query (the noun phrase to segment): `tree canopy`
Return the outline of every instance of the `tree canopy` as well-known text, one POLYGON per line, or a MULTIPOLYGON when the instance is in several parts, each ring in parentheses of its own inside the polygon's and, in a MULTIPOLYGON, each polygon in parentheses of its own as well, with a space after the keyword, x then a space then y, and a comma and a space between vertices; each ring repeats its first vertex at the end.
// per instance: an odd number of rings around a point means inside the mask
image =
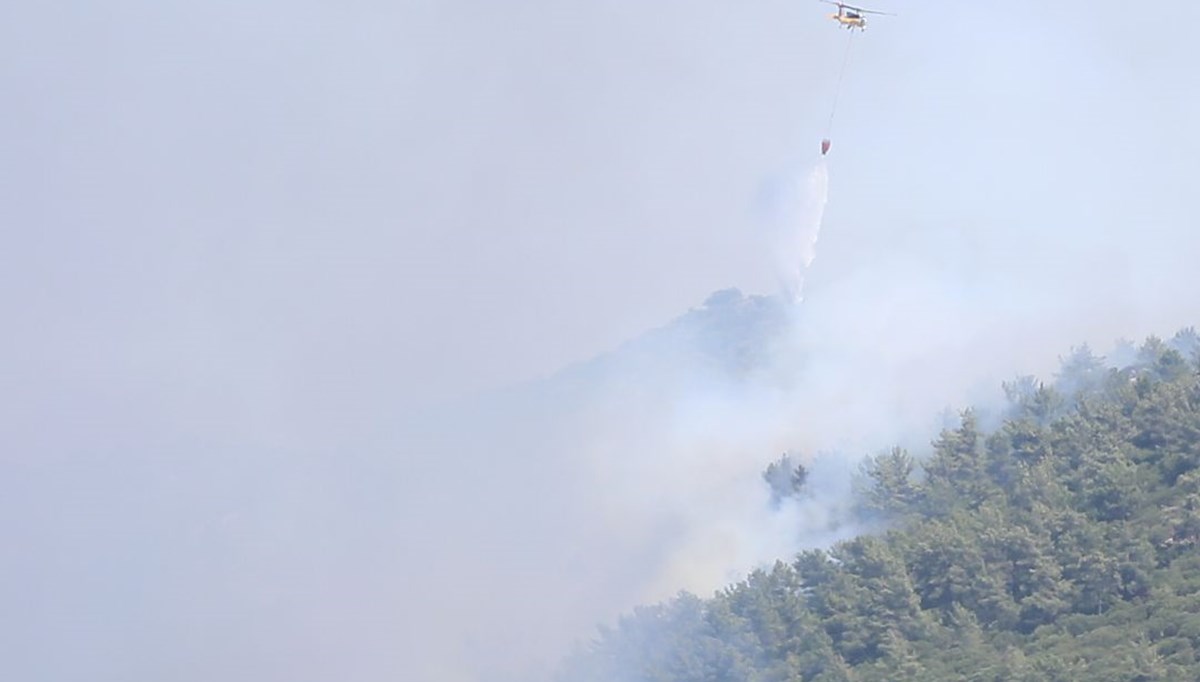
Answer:
MULTIPOLYGON (((997 425, 985 427, 974 410, 967 410, 921 454, 895 448, 864 460, 856 489, 858 514, 887 520, 887 530, 785 558, 706 599, 684 593, 665 603, 639 608, 602 633, 563 666, 563 682, 842 682, 967 680, 973 682, 1055 680, 1136 681, 1200 679, 1200 340, 1190 328, 1166 342, 1150 337, 1115 368, 1083 346, 1069 353, 1052 383, 1023 379, 1006 386, 1007 412, 997 425)), ((776 498, 803 491, 806 470, 786 455, 769 466, 763 476, 776 498)))

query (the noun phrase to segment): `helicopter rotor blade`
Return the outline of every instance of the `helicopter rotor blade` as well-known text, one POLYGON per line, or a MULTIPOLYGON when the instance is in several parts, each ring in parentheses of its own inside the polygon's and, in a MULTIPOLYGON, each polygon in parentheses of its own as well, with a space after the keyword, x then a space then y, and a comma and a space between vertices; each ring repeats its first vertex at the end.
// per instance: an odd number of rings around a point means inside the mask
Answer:
POLYGON ((862 13, 895 16, 893 13, 886 12, 858 7, 839 2, 834 2, 831 0, 820 0, 823 2, 827 2, 830 4, 835 4, 840 7, 862 13))

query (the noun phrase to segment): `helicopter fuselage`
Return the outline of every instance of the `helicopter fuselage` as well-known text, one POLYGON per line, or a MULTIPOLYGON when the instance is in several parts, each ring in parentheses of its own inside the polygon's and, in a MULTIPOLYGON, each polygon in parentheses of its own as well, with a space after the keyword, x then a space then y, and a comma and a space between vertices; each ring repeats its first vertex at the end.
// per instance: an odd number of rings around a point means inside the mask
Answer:
POLYGON ((857 28, 861 30, 865 30, 866 22, 865 18, 855 13, 849 12, 829 14, 829 17, 837 21, 843 26, 848 29, 852 29, 857 28))

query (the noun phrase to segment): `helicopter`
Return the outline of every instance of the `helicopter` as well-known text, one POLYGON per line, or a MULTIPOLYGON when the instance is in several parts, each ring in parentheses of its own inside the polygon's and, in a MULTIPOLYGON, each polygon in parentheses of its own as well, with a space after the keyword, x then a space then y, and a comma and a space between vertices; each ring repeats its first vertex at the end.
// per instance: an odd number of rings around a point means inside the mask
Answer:
POLYGON ((857 28, 861 31, 865 30, 867 21, 863 14, 875 14, 892 16, 890 13, 856 7, 832 0, 820 0, 828 4, 836 5, 838 8, 838 12, 829 16, 850 31, 857 28))

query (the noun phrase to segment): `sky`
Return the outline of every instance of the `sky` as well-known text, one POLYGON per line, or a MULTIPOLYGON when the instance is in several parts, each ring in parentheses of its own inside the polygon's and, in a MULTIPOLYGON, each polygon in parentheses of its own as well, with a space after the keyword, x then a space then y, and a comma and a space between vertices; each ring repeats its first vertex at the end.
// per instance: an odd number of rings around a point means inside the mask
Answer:
MULTIPOLYGON (((166 3, 116 0, 105 3, 10 3, 0 9, 0 311, 6 324, 0 340, 0 538, 16 555, 0 567, 0 672, 14 679, 392 679, 452 679, 449 670, 394 644, 421 630, 411 613, 454 609, 392 576, 412 558, 406 539, 418 524, 397 499, 454 494, 403 481, 407 452, 395 447, 403 416, 543 376, 607 351, 697 305, 718 288, 773 294, 777 283, 755 205, 763 187, 816 161, 847 40, 816 2, 437 0, 166 3)), ((983 4, 878 0, 890 12, 854 38, 831 133, 829 202, 806 293, 807 338, 896 379, 895 386, 945 382, 961 395, 1017 372, 1048 372, 1071 345, 1169 333, 1198 321, 1190 296, 1200 282, 1193 185, 1200 172, 1197 7, 1085 2, 983 4)), ((918 419, 942 394, 897 410, 918 419)))

